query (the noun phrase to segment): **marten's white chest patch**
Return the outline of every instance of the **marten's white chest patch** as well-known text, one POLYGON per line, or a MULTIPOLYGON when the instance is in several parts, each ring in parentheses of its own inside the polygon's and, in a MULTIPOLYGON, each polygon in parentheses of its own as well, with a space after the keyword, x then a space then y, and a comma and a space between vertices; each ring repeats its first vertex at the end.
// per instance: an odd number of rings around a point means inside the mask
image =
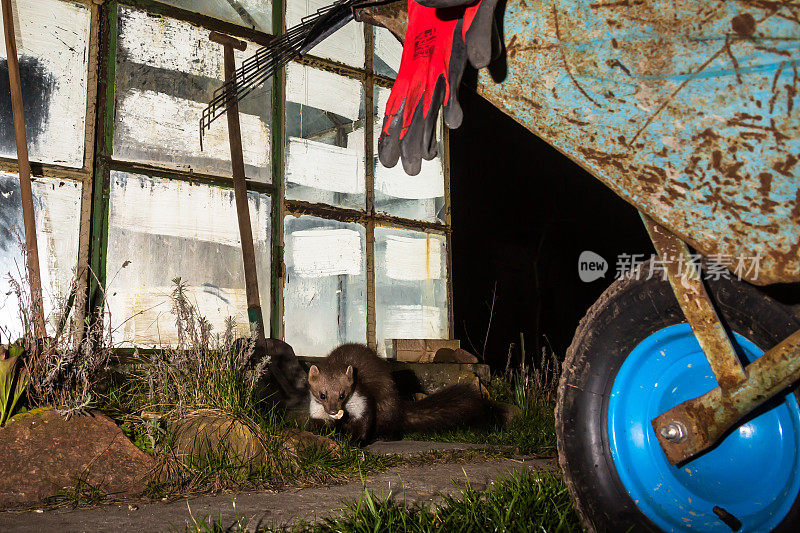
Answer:
POLYGON ((353 418, 362 418, 367 408, 367 402, 365 397, 355 392, 353 392, 344 407, 345 411, 353 418))

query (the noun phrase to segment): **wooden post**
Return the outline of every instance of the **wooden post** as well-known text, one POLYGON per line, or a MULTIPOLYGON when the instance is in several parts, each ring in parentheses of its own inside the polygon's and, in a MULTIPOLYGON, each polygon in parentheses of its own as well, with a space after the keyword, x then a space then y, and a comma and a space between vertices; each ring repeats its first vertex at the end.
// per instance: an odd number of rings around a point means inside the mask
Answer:
POLYGON ((37 237, 35 223, 35 215, 33 205, 31 175, 27 144, 20 77, 11 0, 2 0, 2 10, 7 58, 13 119, 16 140, 18 167, 26 245, 28 273, 31 295, 35 337, 40 340, 46 336, 43 308, 37 237))
MULTIPOLYGON (((227 108, 227 116, 236 207, 241 240, 249 321, 252 327, 256 328, 258 352, 266 353, 266 338, 258 288, 255 254, 247 195, 247 189, 243 155, 238 103, 234 99, 227 108)), ((234 49, 244 51, 248 47, 246 42, 212 31, 208 38, 213 42, 224 45, 224 67, 226 84, 235 78, 235 66, 234 49)), ((272 363, 269 370, 281 389, 288 396, 292 390, 287 380, 272 363)))

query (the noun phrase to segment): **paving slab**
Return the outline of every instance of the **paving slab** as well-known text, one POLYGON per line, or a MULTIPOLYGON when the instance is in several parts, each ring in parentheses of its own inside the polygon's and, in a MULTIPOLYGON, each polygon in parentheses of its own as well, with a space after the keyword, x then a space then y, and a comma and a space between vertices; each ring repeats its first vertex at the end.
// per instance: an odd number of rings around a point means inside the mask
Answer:
POLYGON ((366 451, 378 455, 399 455, 407 457, 433 451, 467 450, 470 449, 487 449, 507 451, 514 451, 514 446, 494 446, 483 444, 438 442, 430 441, 401 440, 397 441, 377 441, 365 447, 366 451))
POLYGON ((0 513, 0 531, 27 532, 57 531, 62 532, 109 531, 183 531, 185 526, 202 517, 218 518, 226 527, 234 523, 236 513, 245 518, 251 529, 289 525, 303 519, 312 520, 335 514, 344 508, 344 502, 356 499, 363 493, 364 487, 381 497, 390 497, 410 503, 419 501, 430 502, 444 494, 458 492, 468 481, 474 489, 484 490, 497 478, 510 472, 526 469, 557 470, 555 460, 520 457, 473 463, 453 463, 394 468, 367 478, 365 484, 360 481, 339 485, 296 488, 278 492, 254 492, 231 494, 206 495, 167 502, 125 503, 101 506, 89 509, 16 512, 0 513))

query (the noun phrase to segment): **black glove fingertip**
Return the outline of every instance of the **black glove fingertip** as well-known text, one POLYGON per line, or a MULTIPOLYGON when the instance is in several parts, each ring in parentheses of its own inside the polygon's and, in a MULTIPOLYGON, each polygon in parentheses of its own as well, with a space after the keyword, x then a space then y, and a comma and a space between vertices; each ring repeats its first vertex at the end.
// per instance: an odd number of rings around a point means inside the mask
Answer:
POLYGON ((400 139, 399 139, 402 123, 402 119, 405 101, 403 101, 394 116, 384 118, 384 125, 378 143, 378 151, 379 159, 382 165, 388 168, 394 167, 400 157, 400 139), (386 120, 391 120, 387 129, 386 125, 386 120))
POLYGON ((400 148, 403 166, 407 174, 412 175, 417 175, 420 171, 422 154, 424 150, 423 142, 425 126, 423 111, 424 94, 418 103, 407 130, 400 144, 400 148))
POLYGON ((485 67, 491 62, 492 50, 492 37, 494 14, 497 0, 483 0, 471 25, 468 29, 465 38, 467 50, 467 54, 471 64, 477 69, 485 67))

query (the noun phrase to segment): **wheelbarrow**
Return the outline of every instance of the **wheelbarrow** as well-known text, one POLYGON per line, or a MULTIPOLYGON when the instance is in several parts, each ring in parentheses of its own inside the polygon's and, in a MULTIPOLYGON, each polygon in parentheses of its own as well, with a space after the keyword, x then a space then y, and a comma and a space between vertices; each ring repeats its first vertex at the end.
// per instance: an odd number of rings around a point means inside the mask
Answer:
MULTIPOLYGON (((638 265, 608 288, 580 323, 564 362, 556 413, 559 458, 568 488, 588 529, 603 531, 796 531, 800 524, 800 411, 794 387, 800 377, 800 318, 792 309, 766 296, 756 285, 800 282, 800 119, 799 82, 800 4, 790 0, 508 0, 497 14, 504 51, 500 60, 478 75, 477 90, 487 100, 587 170, 639 210, 659 257, 638 265)), ((404 36, 403 3, 361 9, 360 18, 404 36)))

